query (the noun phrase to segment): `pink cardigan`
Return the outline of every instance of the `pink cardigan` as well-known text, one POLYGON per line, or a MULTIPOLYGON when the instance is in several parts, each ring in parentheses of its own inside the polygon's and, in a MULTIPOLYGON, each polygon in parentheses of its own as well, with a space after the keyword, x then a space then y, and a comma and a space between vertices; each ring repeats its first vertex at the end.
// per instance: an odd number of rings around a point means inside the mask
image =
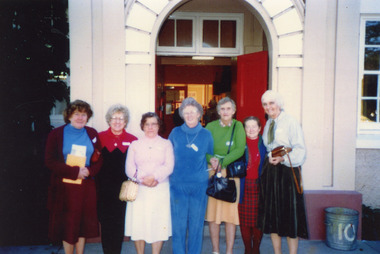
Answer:
POLYGON ((174 164, 174 157, 173 148, 171 142, 158 136, 152 139, 145 137, 142 138, 133 142, 132 143, 128 151, 126 162, 126 173, 128 177, 133 177, 138 168, 137 178, 140 182, 146 176, 150 175, 154 175, 155 179, 160 183, 168 180, 168 176, 173 172, 174 164))

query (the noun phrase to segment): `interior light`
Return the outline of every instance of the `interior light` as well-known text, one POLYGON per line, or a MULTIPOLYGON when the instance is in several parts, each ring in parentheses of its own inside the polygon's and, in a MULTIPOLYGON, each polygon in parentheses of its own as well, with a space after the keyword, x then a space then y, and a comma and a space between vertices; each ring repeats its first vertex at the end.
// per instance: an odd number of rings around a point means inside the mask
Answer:
POLYGON ((214 57, 212 56, 194 56, 193 55, 192 60, 214 60, 214 57))

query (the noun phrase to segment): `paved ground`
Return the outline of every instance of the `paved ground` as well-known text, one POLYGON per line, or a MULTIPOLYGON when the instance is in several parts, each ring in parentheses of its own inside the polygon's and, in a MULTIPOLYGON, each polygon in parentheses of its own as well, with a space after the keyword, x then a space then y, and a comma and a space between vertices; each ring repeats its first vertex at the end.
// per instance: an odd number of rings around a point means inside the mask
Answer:
MULTIPOLYGON (((318 241, 300 240, 298 254, 359 254, 363 253, 368 254, 376 254, 380 253, 380 242, 366 241, 358 241, 358 249, 351 251, 345 251, 332 249, 327 246, 324 241, 318 241)), ((10 246, 8 247, 0 247, 0 254, 65 254, 62 248, 58 246, 10 246)), ((269 235, 264 235, 260 250, 262 254, 272 254, 273 251, 269 235)), ((85 250, 85 254, 99 254, 103 253, 100 243, 87 243, 85 250)), ((203 244, 202 253, 208 254, 212 254, 212 248, 210 238, 207 232, 208 228, 205 228, 205 234, 203 244)), ((244 254, 244 246, 239 232, 237 232, 234 248, 234 254, 244 254)), ((136 253, 133 242, 129 241, 123 242, 123 247, 122 254, 134 254, 136 253)), ((171 240, 165 242, 161 254, 167 254, 172 253, 171 240)), ((221 236, 221 254, 225 254, 225 239, 222 233, 221 236)), ((283 254, 288 254, 286 240, 283 238, 283 254)), ((151 249, 150 245, 146 245, 146 253, 151 253, 151 249)))

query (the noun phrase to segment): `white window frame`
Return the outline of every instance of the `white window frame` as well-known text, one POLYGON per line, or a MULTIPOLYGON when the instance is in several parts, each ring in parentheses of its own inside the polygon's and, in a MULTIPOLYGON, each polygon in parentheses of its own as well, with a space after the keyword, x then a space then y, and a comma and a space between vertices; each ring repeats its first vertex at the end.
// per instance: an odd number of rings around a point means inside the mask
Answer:
POLYGON ((244 18, 244 14, 240 13, 205 13, 183 12, 179 12, 170 16, 169 19, 189 19, 193 20, 193 47, 165 47, 159 46, 157 41, 157 55, 180 55, 184 56, 188 55, 195 56, 210 56, 208 55, 217 56, 237 56, 243 54, 243 36, 244 18), (232 20, 236 21, 236 44, 235 48, 207 48, 202 46, 203 34, 203 20, 232 20))
MULTIPOLYGON (((243 31, 242 27, 243 21, 243 14, 226 14, 224 13, 223 17, 219 16, 222 14, 208 14, 204 16, 199 17, 200 30, 199 32, 200 40, 197 40, 199 48, 199 53, 211 54, 209 53, 216 54, 223 54, 221 55, 230 54, 234 54, 238 55, 241 54, 243 45, 241 38, 243 38, 243 31), (220 21, 231 20, 236 22, 236 44, 235 48, 223 48, 219 47, 217 48, 213 48, 203 47, 203 20, 215 20, 219 21, 219 32, 220 30, 220 21)), ((220 43, 220 32, 218 39, 220 43)))
MULTIPOLYGON (((197 22, 196 18, 192 15, 188 14, 185 14, 181 15, 172 15, 167 19, 172 19, 177 20, 175 19, 184 20, 192 20, 192 28, 193 26, 192 37, 193 41, 192 42, 192 47, 186 47, 166 46, 158 46, 158 40, 157 43, 157 55, 160 55, 161 51, 163 54, 164 52, 168 53, 177 54, 183 52, 192 53, 193 55, 196 51, 196 38, 195 40, 196 34, 196 30, 197 22)), ((176 21, 174 24, 174 42, 176 46, 177 33, 176 25, 176 21)))
MULTIPOLYGON (((365 46, 366 23, 368 21, 380 21, 380 15, 365 15, 361 17, 360 30, 360 35, 359 58, 359 68, 358 91, 358 104, 357 121, 357 134, 358 132, 357 141, 357 148, 380 148, 380 122, 361 122, 362 103, 362 99, 366 97, 362 97, 362 85, 363 79, 365 74, 375 74, 379 75, 380 80, 380 70, 374 71, 368 71, 364 70, 364 60, 365 52, 366 44, 365 46)), ((380 100, 380 83, 378 83, 378 93, 377 97, 379 103, 380 100)), ((377 114, 380 114, 379 110, 380 106, 378 103, 377 114)), ((380 47, 380 45, 371 45, 371 47, 380 47)))

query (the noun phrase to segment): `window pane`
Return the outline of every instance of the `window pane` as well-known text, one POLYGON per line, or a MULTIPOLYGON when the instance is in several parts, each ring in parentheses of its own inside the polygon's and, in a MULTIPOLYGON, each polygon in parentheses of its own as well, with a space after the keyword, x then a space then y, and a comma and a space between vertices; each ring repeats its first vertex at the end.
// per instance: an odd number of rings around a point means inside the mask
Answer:
POLYGON ((368 96, 377 97, 378 77, 378 75, 364 75, 363 86, 362 96, 368 96))
POLYGON ((361 121, 364 122, 376 122, 376 117, 377 101, 375 100, 363 100, 362 103, 361 121))
POLYGON ((380 48, 369 47, 365 49, 365 57, 364 62, 365 70, 379 70, 380 52, 380 48))
POLYGON ((366 24, 366 29, 365 44, 368 45, 380 45, 380 21, 367 21, 366 24))
POLYGON ((192 24, 192 20, 177 20, 177 46, 182 47, 192 47, 192 30, 193 32, 192 24))
POLYGON ((235 48, 236 44, 236 21, 221 21, 221 47, 224 48, 235 48))
POLYGON ((203 23, 203 39, 202 43, 203 47, 218 47, 218 30, 219 32, 218 21, 216 20, 204 20, 203 23))
POLYGON ((161 29, 159 35, 159 46, 175 46, 174 43, 174 20, 170 19, 169 19, 167 20, 166 20, 161 29))

